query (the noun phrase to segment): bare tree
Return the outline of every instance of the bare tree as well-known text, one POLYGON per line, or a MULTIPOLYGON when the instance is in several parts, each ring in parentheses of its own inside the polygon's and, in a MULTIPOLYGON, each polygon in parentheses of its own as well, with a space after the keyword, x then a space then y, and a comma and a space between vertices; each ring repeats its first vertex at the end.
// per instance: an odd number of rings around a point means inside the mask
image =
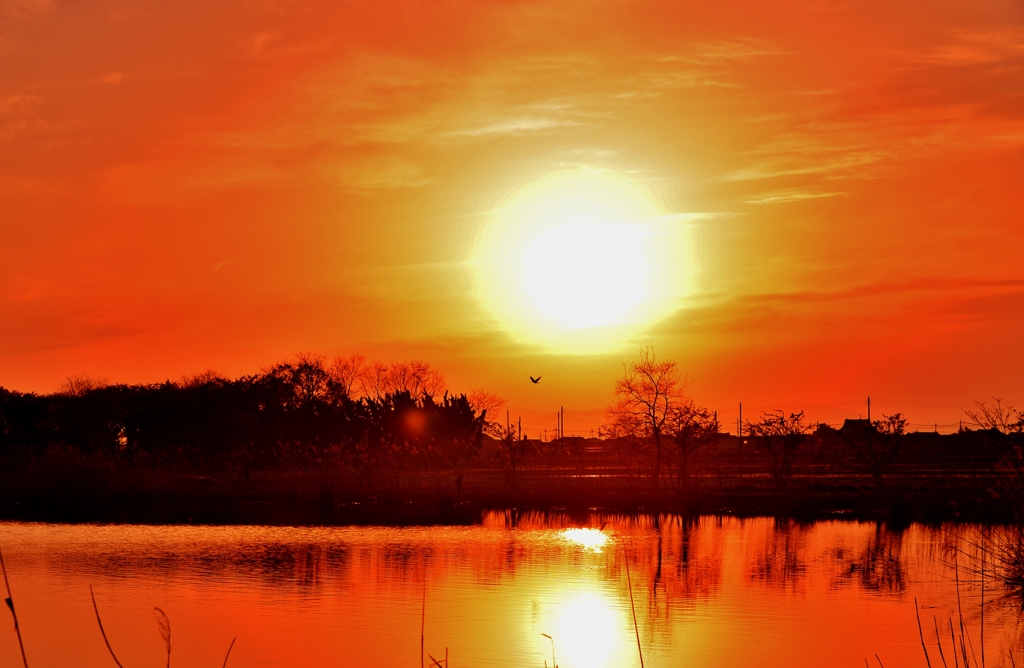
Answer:
POLYGON ((442 373, 425 362, 419 361, 412 361, 391 364, 388 371, 387 384, 390 393, 397 393, 407 391, 414 397, 428 396, 432 397, 439 396, 445 392, 447 388, 446 379, 442 373))
POLYGON ((468 395, 467 399, 472 409, 478 414, 486 416, 493 416, 494 412, 506 404, 506 400, 498 395, 482 389, 472 390, 468 395))
POLYGON ((799 454, 800 448, 808 428, 803 424, 804 412, 785 414, 781 409, 768 413, 763 413, 760 421, 753 423, 747 422, 747 429, 750 436, 754 437, 756 446, 767 453, 770 459, 772 477, 779 489, 787 485, 792 473, 793 464, 799 454))
POLYGON ((347 357, 336 357, 329 368, 328 372, 339 391, 347 398, 354 398, 360 389, 366 372, 367 360, 363 355, 353 354, 347 357))
POLYGON ((215 383, 222 383, 227 382, 226 378, 212 369, 208 369, 205 371, 191 375, 183 375, 178 383, 179 386, 185 388, 194 388, 215 383))
POLYGON ((380 361, 373 361, 365 367, 364 371, 359 379, 360 391, 363 396, 371 398, 378 401, 384 398, 390 391, 390 368, 388 364, 380 361))
POLYGON ((57 393, 72 396, 82 396, 90 391, 107 387, 108 383, 107 379, 103 378, 96 378, 84 373, 78 375, 68 376, 65 381, 57 388, 57 393))
POLYGON ((606 411, 607 424, 604 432, 614 437, 636 439, 644 446, 650 447, 654 461, 652 472, 652 484, 657 489, 660 484, 663 455, 663 447, 666 424, 685 399, 687 385, 674 360, 657 361, 652 348, 641 349, 638 361, 623 365, 623 377, 615 380, 615 401, 606 411))
POLYGON ((389 394, 395 394, 408 391, 412 397, 417 398, 425 395, 432 397, 441 396, 446 390, 446 379, 442 373, 425 362, 419 361, 388 363, 376 361, 364 365, 356 380, 363 395, 378 400, 389 394))
POLYGON ((681 490, 689 487, 695 463, 694 459, 702 447, 714 441, 718 431, 718 426, 713 412, 690 401, 687 401, 673 411, 666 426, 666 430, 675 447, 671 455, 677 470, 677 488, 681 490))
POLYGON ((985 401, 975 401, 976 409, 964 409, 964 412, 969 419, 971 425, 983 430, 995 429, 1003 434, 1018 433, 1024 429, 1024 412, 1019 411, 1012 406, 1002 406, 1002 398, 994 397, 992 405, 985 401))
POLYGON ((1011 406, 1002 406, 1002 398, 992 397, 993 403, 975 401, 976 409, 965 409, 964 412, 970 420, 971 425, 983 430, 996 430, 1000 436, 999 440, 1004 452, 1001 464, 1013 473, 1018 488, 1024 487, 1024 413, 1011 406))

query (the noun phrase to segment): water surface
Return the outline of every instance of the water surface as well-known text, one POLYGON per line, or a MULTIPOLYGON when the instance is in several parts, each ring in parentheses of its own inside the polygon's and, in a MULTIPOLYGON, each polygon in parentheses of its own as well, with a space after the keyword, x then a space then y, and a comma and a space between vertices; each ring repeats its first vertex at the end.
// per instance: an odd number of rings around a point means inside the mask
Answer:
MULTIPOLYGON (((328 528, 0 524, 0 538, 31 666, 113 666, 95 619, 88 589, 92 585, 110 643, 124 667, 166 665, 166 656, 153 608, 163 609, 171 621, 172 666, 221 666, 232 638, 236 638, 228 666, 420 666, 421 623, 426 654, 457 667, 542 666, 554 658, 562 668, 639 666, 637 630, 646 666, 861 666, 878 655, 886 666, 925 666, 915 613, 915 596, 933 664, 940 666, 934 632, 938 625, 951 666, 948 620, 959 622, 954 563, 958 563, 960 604, 974 656, 981 659, 980 584, 964 555, 951 560, 955 543, 969 552, 980 536, 978 527, 932 528, 915 525, 899 533, 871 523, 825 522, 803 525, 766 519, 646 517, 567 517, 493 512, 479 526, 407 528, 342 527, 328 528)), ((985 647, 987 666, 1009 665, 1008 652, 1019 647, 1017 602, 999 599, 993 579, 986 580, 985 647)), ((0 625, 0 665, 21 665, 13 629, 7 616, 0 625)))

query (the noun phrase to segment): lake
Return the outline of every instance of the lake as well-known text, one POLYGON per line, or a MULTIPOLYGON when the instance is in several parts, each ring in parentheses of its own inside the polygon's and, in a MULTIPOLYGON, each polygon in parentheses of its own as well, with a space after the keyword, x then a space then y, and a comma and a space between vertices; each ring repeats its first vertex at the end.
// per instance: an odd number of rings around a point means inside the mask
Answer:
MULTIPOLYGON (((639 666, 638 636, 645 666, 769 667, 852 666, 926 666, 915 611, 915 597, 932 666, 942 665, 936 643, 937 626, 948 665, 953 666, 950 619, 959 643, 958 591, 971 666, 981 661, 981 599, 976 545, 986 538, 978 526, 925 527, 917 524, 899 532, 871 523, 832 521, 800 524, 769 519, 585 516, 492 512, 474 527, 297 527, 84 525, 0 523, 0 539, 30 666, 113 667, 90 600, 90 584, 111 646, 125 668, 166 665, 166 652, 154 607, 166 613, 171 629, 171 665, 220 667, 234 638, 228 666, 420 666, 422 629, 425 666, 434 658, 455 667, 542 666, 556 662, 562 668, 639 666)), ((1019 601, 1003 598, 992 577, 985 579, 984 649, 987 666, 1008 665, 1021 646, 1019 601)), ((0 625, 0 666, 22 665, 10 616, 5 609, 0 625)))

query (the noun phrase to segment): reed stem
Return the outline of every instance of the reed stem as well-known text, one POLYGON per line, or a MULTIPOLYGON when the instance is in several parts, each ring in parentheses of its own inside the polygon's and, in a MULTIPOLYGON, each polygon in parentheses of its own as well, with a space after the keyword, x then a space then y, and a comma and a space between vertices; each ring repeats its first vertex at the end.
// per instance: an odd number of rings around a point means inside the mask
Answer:
POLYGON ((942 648, 942 644, 938 627, 937 622, 937 618, 933 615, 933 622, 935 627, 935 631, 939 653, 944 668, 948 668, 948 665, 945 659, 944 654, 942 648))
POLYGON ((985 529, 983 526, 981 538, 981 619, 980 623, 981 667, 985 668, 985 654, 984 633, 985 627, 984 623, 985 617, 985 555, 985 529))
POLYGON ((20 631, 20 626, 18 621, 6 571, 5 565, 3 560, 2 551, 0 551, 0 570, 2 570, 7 594, 5 602, 11 612, 13 619, 20 650, 23 661, 24 668, 28 668, 26 655, 20 631))
POLYGON ((227 663, 234 644, 237 639, 237 636, 235 636, 230 644, 225 657, 222 668, 226 668, 227 663))
POLYGON ((552 658, 552 668, 558 668, 555 653, 555 649, 554 644, 553 637, 546 633, 542 633, 541 636, 548 638, 551 644, 552 658))
POLYGON ((923 635, 922 625, 920 619, 918 603, 915 596, 914 600, 917 623, 919 630, 919 635, 928 668, 931 668, 930 658, 929 657, 923 635))
POLYGON ((93 591, 92 585, 90 583, 90 593, 96 616, 101 633, 107 648, 118 667, 123 668, 122 664, 118 660, 109 642, 104 630, 93 591))
POLYGON ((425 611, 426 589, 426 579, 424 575, 422 599, 421 618, 421 668, 425 668, 424 659, 425 651, 424 653, 425 641, 425 611))
POLYGON ((641 643, 640 641, 637 620, 635 610, 635 606, 631 584, 631 580, 629 568, 628 557, 625 545, 623 545, 623 549, 625 560, 625 565, 627 576, 627 580, 635 631, 641 668, 644 668, 641 643))

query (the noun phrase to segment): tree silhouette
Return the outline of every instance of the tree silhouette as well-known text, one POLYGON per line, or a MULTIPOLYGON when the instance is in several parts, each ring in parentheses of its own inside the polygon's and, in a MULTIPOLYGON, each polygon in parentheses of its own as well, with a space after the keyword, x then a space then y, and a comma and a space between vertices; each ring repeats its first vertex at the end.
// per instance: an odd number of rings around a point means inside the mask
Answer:
POLYGON ((1000 463, 1014 475, 1014 482, 1018 489, 1024 488, 1024 413, 1011 406, 1003 406, 1001 398, 993 397, 991 404, 985 401, 975 401, 976 409, 964 409, 971 425, 983 430, 993 432, 1003 451, 1003 456, 1000 463))
POLYGON ((421 361, 386 363, 376 361, 363 365, 354 384, 358 385, 363 396, 378 400, 389 394, 408 392, 415 398, 422 395, 441 396, 446 390, 446 381, 443 374, 426 363, 421 361))
POLYGON ((666 424, 683 403, 686 392, 686 384, 674 360, 658 361, 652 349, 646 348, 640 351, 639 360, 623 365, 623 376, 615 381, 615 400, 606 412, 607 424, 603 432, 609 436, 635 441, 639 447, 645 450, 649 449, 653 458, 652 485, 657 489, 660 485, 666 424))
POLYGON ((355 354, 346 357, 336 357, 329 367, 328 372, 338 392, 349 398, 355 398, 361 389, 361 383, 367 371, 367 360, 363 355, 355 354))
POLYGON ((1002 398, 992 397, 993 403, 990 404, 986 401, 975 401, 976 409, 964 409, 964 412, 969 419, 971 425, 983 430, 995 430, 1003 434, 1020 433, 1024 428, 1024 412, 1019 411, 1012 406, 1002 406, 1002 398))
POLYGON ((95 378, 87 374, 79 374, 67 377, 64 383, 58 388, 57 393, 72 396, 83 396, 92 390, 101 389, 108 385, 108 381, 103 378, 95 378))
POLYGON ((677 472, 677 489, 684 490, 690 486, 696 457, 702 447, 714 441, 717 436, 718 428, 713 412, 706 408, 697 405, 692 401, 686 401, 672 412, 666 424, 666 431, 675 446, 672 455, 677 472))
POLYGON ((748 434, 755 439, 755 447, 763 451, 769 456, 772 476, 777 488, 785 487, 791 477, 793 464, 799 454, 807 429, 803 424, 804 412, 786 414, 781 410, 763 413, 759 422, 747 422, 748 434))

